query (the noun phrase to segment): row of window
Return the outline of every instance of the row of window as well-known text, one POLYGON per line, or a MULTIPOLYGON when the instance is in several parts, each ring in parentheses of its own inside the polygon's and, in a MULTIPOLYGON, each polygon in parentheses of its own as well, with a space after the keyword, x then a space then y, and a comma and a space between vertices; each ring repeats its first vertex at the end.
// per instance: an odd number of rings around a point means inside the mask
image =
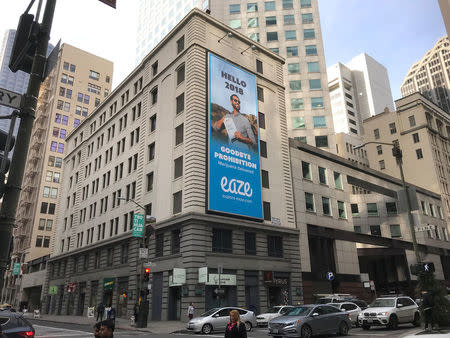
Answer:
MULTIPOLYGON (((247 18, 247 28, 254 28, 259 27, 259 18, 257 17, 247 18)), ((295 25, 295 15, 283 15, 283 21, 284 25, 295 25)), ((265 26, 273 26, 277 25, 277 16, 266 16, 265 19, 265 26)), ((242 19, 231 19, 229 22, 229 26, 234 29, 240 29, 242 26, 242 19)), ((313 18, 312 13, 301 14, 302 24, 313 23, 313 18)), ((315 38, 315 33, 313 28, 308 29, 304 29, 304 39, 310 39, 315 38)), ((289 30, 285 32, 287 40, 295 40, 295 37, 288 39, 287 36, 290 35, 296 35, 296 30, 289 30)))
MULTIPOLYGON (((368 217, 369 216, 379 216, 379 212, 377 203, 366 203, 366 208, 368 217)), ((395 202, 386 202, 385 205, 385 211, 388 216, 392 215, 390 216, 397 215, 397 206, 395 202)), ((360 212, 358 204, 351 204, 351 208, 352 216, 354 217, 358 217, 360 216, 360 212)))
MULTIPOLYGON (((292 117, 291 119, 292 125, 292 129, 306 129, 306 126, 305 117, 292 117)), ((326 116, 313 116, 313 124, 314 128, 325 128, 326 126, 326 116)))
MULTIPOLYGON (((325 148, 329 146, 328 140, 328 136, 324 135, 320 135, 318 136, 314 136, 315 144, 316 147, 325 147, 325 148)), ((302 143, 308 144, 306 136, 295 136, 294 139, 301 142, 302 143)))
MULTIPOLYGON (((303 161, 302 162, 302 177, 305 179, 309 180, 313 180, 312 175, 311 164, 307 162, 303 161)), ((318 175, 319 183, 326 185, 329 185, 328 180, 328 176, 327 171, 329 171, 325 168, 318 166, 318 175)), ((334 186, 336 189, 343 190, 342 175, 341 173, 334 171, 333 172, 333 176, 334 186)))
POLYGON ((428 215, 433 217, 437 217, 441 219, 445 219, 444 218, 441 207, 437 205, 431 204, 433 203, 428 203, 428 204, 424 201, 420 201, 421 208, 424 215, 428 215))
POLYGON ((50 244, 50 236, 43 236, 39 235, 36 237, 36 241, 35 245, 36 247, 40 247, 49 248, 50 244))
MULTIPOLYGON (((277 10, 276 5, 276 1, 264 1, 264 11, 273 11, 277 10)), ((241 4, 230 4, 229 7, 229 14, 236 14, 241 13, 241 4)), ((282 0, 282 9, 294 9, 294 0, 282 0)), ((258 3, 247 3, 247 13, 251 13, 258 12, 258 3)), ((300 0, 300 8, 311 8, 311 0, 300 0)))
MULTIPOLYGON (((301 80, 290 80, 289 83, 289 88, 291 92, 297 91, 301 91, 302 89, 302 85, 301 80)), ((321 79, 309 79, 308 81, 310 90, 318 90, 322 89, 321 83, 321 79)))
MULTIPOLYGON (((305 205, 306 211, 315 213, 317 211, 316 208, 314 194, 309 192, 305 192, 305 205)), ((323 196, 321 198, 322 208, 322 212, 324 216, 332 216, 331 198, 323 196)), ((339 219, 347 219, 346 211, 345 206, 345 202, 337 200, 336 202, 338 214, 339 219)))
MULTIPOLYGON (((291 110, 304 110, 304 99, 302 98, 291 98, 290 103, 291 110)), ((322 109, 324 108, 324 104, 323 97, 312 97, 310 98, 311 104, 311 109, 322 109)))

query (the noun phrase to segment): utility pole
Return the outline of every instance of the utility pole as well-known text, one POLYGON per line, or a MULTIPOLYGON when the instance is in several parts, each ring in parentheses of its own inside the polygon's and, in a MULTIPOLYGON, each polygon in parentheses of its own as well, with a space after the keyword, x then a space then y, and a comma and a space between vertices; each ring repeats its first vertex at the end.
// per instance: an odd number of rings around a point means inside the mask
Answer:
POLYGON ((47 0, 42 21, 39 31, 35 55, 33 61, 27 90, 22 107, 20 111, 20 122, 10 169, 0 212, 0 289, 3 284, 3 278, 10 251, 10 244, 16 213, 24 172, 36 109, 40 86, 43 80, 43 76, 46 62, 46 56, 54 13, 56 4, 56 0, 47 0))

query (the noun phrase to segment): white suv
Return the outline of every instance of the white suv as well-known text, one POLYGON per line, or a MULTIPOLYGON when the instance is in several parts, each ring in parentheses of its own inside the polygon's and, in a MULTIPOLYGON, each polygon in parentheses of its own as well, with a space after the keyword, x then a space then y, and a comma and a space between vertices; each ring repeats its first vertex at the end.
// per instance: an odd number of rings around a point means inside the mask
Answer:
POLYGON ((388 297, 384 297, 378 298, 365 310, 360 313, 358 317, 359 325, 365 330, 370 329, 370 326, 386 326, 387 328, 396 329, 399 323, 411 323, 415 326, 420 326, 420 315, 418 306, 410 297, 404 296, 390 296, 388 297))

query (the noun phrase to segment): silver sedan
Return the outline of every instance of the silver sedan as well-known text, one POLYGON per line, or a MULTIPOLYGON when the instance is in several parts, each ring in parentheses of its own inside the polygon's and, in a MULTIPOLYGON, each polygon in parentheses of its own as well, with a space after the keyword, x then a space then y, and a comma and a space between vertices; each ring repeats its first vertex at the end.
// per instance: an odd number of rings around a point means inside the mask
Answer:
POLYGON ((257 325, 255 314, 251 311, 240 308, 234 307, 223 307, 221 308, 215 308, 208 311, 199 316, 194 318, 188 322, 187 329, 196 332, 196 333, 201 332, 205 334, 209 334, 214 331, 219 332, 224 332, 227 324, 230 320, 230 311, 235 310, 239 311, 240 315, 241 321, 245 323, 247 331, 251 331, 252 328, 257 325))

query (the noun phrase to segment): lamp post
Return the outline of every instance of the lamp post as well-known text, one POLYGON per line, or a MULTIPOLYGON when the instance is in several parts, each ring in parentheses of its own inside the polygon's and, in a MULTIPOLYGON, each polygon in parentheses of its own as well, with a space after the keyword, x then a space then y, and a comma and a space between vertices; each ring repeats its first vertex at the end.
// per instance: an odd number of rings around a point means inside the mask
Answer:
MULTIPOLYGON (((118 201, 122 200, 129 201, 133 202, 133 203, 144 211, 144 233, 139 242, 140 244, 140 248, 147 248, 147 258, 148 256, 148 248, 145 244, 145 238, 147 235, 146 223, 156 223, 156 217, 147 214, 147 209, 143 206, 135 201, 135 200, 123 197, 117 197, 118 201)), ((139 303, 138 319, 136 323, 138 328, 142 328, 147 327, 147 321, 149 309, 149 303, 147 299, 142 299, 139 303)), ((144 285, 146 284, 145 280, 141 280, 140 286, 141 292, 140 291, 141 297, 147 296, 145 292, 144 294, 144 289, 149 285, 144 285)))
POLYGON ((411 211, 411 204, 410 197, 408 191, 408 187, 405 181, 402 163, 402 151, 399 146, 398 142, 390 143, 384 142, 370 141, 355 147, 354 149, 359 149, 364 147, 368 144, 376 144, 383 145, 392 146, 392 153, 396 160, 397 164, 399 167, 402 186, 406 196, 406 205, 409 224, 412 239, 413 247, 416 259, 416 263, 420 263, 421 261, 415 233, 414 224, 414 220, 411 211))

